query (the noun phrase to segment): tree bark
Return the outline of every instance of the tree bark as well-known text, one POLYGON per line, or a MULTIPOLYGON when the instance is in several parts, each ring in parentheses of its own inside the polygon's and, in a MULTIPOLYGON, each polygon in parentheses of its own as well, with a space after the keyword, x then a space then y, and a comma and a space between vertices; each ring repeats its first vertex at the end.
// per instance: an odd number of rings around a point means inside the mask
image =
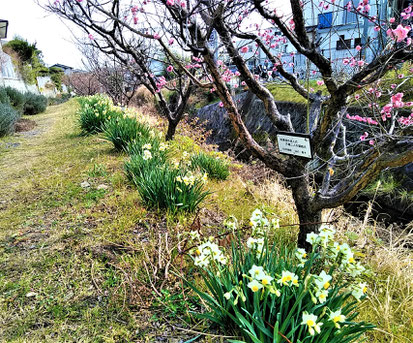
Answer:
POLYGON ((306 237, 308 233, 313 232, 318 232, 320 226, 321 218, 321 210, 312 210, 304 203, 300 203, 296 200, 295 202, 299 219, 300 226, 298 236, 297 245, 299 248, 303 248, 307 251, 311 251, 312 247, 307 241, 306 243, 306 237))
MULTIPOLYGON (((314 206, 313 196, 311 195, 308 177, 303 175, 302 177, 298 177, 287 179, 287 184, 291 187, 292 193, 296 207, 297 214, 299 218, 299 224, 300 224, 297 243, 298 247, 306 249, 307 251, 311 251, 312 247, 306 240, 307 234, 311 232, 318 232, 321 220, 321 208, 314 206)), ((296 168, 299 168, 298 164, 296 168)))
POLYGON ((175 122, 176 121, 169 120, 168 123, 168 128, 165 139, 168 141, 172 140, 174 135, 176 131, 176 127, 177 127, 179 121, 175 122))

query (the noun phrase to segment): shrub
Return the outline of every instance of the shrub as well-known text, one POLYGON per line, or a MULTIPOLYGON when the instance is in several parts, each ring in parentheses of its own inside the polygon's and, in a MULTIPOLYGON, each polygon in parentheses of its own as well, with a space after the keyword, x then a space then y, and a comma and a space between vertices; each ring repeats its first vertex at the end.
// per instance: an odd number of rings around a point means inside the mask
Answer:
POLYGON ((24 108, 23 109, 24 114, 29 115, 33 115, 44 112, 46 110, 47 106, 47 99, 45 96, 36 94, 30 92, 26 92, 24 96, 25 96, 24 108))
POLYGON ((5 88, 0 88, 0 103, 3 104, 10 104, 10 99, 5 88))
POLYGON ((192 168, 197 169, 203 172, 208 174, 209 177, 217 179, 224 180, 229 176, 229 170, 228 163, 217 157, 214 157, 210 155, 201 152, 191 156, 191 160, 190 158, 192 168))
POLYGON ((95 95, 86 97, 82 97, 78 99, 79 105, 80 103, 80 108, 77 113, 79 117, 79 124, 83 134, 92 134, 102 132, 106 121, 112 118, 120 116, 123 114, 121 109, 114 106, 112 102, 108 97, 99 94, 95 95))
POLYGON ((19 91, 11 87, 6 87, 5 90, 10 100, 10 104, 20 113, 22 114, 23 112, 25 101, 25 95, 19 91))
POLYGON ((4 136, 13 132, 14 128, 14 124, 15 124, 19 117, 19 115, 17 111, 12 108, 9 104, 6 104, 0 103, 0 137, 4 136))
POLYGON ((142 154, 136 154, 131 157, 130 161, 125 164, 126 173, 129 179, 135 184, 142 199, 149 207, 153 207, 161 209, 168 209, 174 214, 181 211, 193 212, 210 192, 204 190, 204 180, 196 176, 182 168, 174 169, 163 162, 161 157, 156 155, 152 156, 151 150, 144 150, 142 154))
POLYGON ((104 132, 105 138, 113 143, 116 150, 121 151, 127 151, 128 145, 134 141, 137 141, 135 145, 140 143, 144 144, 150 140, 151 134, 151 129, 146 125, 139 122, 134 118, 129 117, 125 115, 121 116, 113 117, 104 124, 104 132))
MULTIPOLYGON (((199 316, 209 319, 227 329, 237 327, 247 342, 261 343, 272 342, 318 342, 340 343, 356 341, 366 330, 373 329, 373 325, 354 321, 358 302, 365 297, 366 285, 360 281, 364 268, 354 260, 354 253, 346 243, 342 244, 333 241, 334 229, 325 226, 321 227, 319 235, 312 233, 306 239, 313 244, 313 251, 308 253, 302 249, 291 251, 276 244, 270 245, 268 237, 270 230, 277 227, 276 222, 269 220, 257 209, 251 217, 252 235, 245 244, 238 234, 238 240, 232 243, 232 248, 228 254, 210 239, 194 249, 194 263, 198 266, 207 291, 196 283, 187 281, 189 285, 203 300, 209 307, 210 312, 199 316)), ((236 220, 227 221, 227 225, 234 232, 237 228, 236 220)))
POLYGON ((60 93, 62 94, 58 94, 56 97, 52 97, 48 98, 49 105, 58 105, 66 102, 72 97, 70 93, 60 93))

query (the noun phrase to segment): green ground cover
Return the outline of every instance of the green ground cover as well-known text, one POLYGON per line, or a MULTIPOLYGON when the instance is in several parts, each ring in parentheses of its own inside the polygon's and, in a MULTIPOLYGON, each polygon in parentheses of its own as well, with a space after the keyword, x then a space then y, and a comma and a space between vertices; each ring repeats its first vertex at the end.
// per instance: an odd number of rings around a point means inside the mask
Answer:
MULTIPOLYGON (((37 127, 32 131, 0 139, 0 342, 184 342, 196 337, 198 342, 224 342, 233 332, 220 333, 206 321, 197 322, 189 314, 188 310, 201 311, 201 302, 187 290, 182 294, 182 283, 175 275, 181 271, 192 272, 191 265, 177 253, 178 234, 200 226, 206 234, 218 234, 223 231, 222 221, 230 214, 235 215, 241 224, 246 223, 252 211, 260 205, 278 215, 281 225, 295 223, 296 219, 288 190, 266 178, 257 181, 255 166, 248 167, 231 163, 231 175, 225 181, 209 180, 207 185, 212 194, 206 198, 199 213, 172 215, 164 211, 148 210, 136 191, 128 181, 123 169, 126 154, 115 152, 111 144, 98 135, 82 136, 75 117, 77 102, 71 101, 65 104, 49 107, 47 111, 34 117, 37 127)), ((369 225, 362 231, 355 220, 342 216, 341 234, 353 244, 362 246, 361 254, 368 256, 372 274, 370 299, 362 305, 360 319, 374 323, 379 328, 368 335, 368 342, 411 342, 412 328, 411 257, 397 245, 389 246, 377 239, 372 243, 363 242, 368 237, 374 237, 374 227, 369 225)), ((178 134, 173 144, 176 154, 202 149, 191 139, 178 134)), ((279 244, 292 245, 296 236, 296 230, 289 226, 282 226, 278 234, 279 244)))

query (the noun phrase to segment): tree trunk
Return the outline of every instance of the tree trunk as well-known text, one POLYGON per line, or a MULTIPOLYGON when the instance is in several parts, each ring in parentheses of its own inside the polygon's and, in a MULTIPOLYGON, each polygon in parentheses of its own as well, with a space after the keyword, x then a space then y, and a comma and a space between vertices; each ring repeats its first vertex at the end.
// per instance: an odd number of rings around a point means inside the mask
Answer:
MULTIPOLYGON (((297 244, 299 248, 303 248, 310 252, 311 246, 306 240, 307 234, 311 232, 318 232, 321 220, 321 208, 314 205, 313 197, 312 197, 309 183, 308 176, 304 176, 288 179, 287 182, 291 188, 300 224, 297 244)), ((297 169, 305 170, 297 165, 297 169)))
POLYGON ((176 131, 176 129, 178 122, 176 122, 171 120, 169 121, 168 122, 168 128, 167 133, 165 138, 167 142, 168 141, 172 140, 174 135, 176 131))
POLYGON ((306 204, 300 204, 295 201, 300 224, 297 244, 299 248, 303 248, 307 250, 307 251, 311 251, 312 247, 306 240, 307 233, 314 232, 318 232, 320 226, 321 218, 321 210, 311 211, 306 204))

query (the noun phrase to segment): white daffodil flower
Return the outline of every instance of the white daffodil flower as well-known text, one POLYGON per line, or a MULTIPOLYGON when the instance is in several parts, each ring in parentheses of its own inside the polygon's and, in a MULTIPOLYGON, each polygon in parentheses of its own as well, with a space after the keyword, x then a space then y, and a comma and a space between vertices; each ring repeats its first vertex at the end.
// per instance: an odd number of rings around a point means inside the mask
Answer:
POLYGON ((316 233, 312 232, 308 234, 307 233, 306 240, 306 241, 312 245, 313 245, 319 241, 319 237, 316 233))
POLYGON ((341 328, 340 323, 343 323, 346 319, 346 317, 342 314, 341 313, 341 308, 340 310, 333 312, 332 311, 329 317, 329 320, 333 321, 334 324, 337 329, 339 329, 341 328))
POLYGON ((281 285, 289 286, 294 285, 298 287, 298 277, 294 273, 287 271, 282 271, 282 273, 281 278, 276 282, 279 283, 281 285))
POLYGON ((321 290, 316 293, 317 300, 318 298, 319 303, 324 303, 327 299, 328 295, 328 291, 326 290, 321 290))
POLYGON ((253 265, 251 269, 250 268, 249 273, 253 279, 260 280, 261 275, 262 276, 265 276, 265 273, 263 267, 259 266, 253 265))
POLYGON ((148 150, 144 150, 143 153, 143 158, 144 160, 148 160, 152 158, 152 155, 150 151, 148 150))
POLYGON ((315 283, 317 290, 328 289, 330 286, 330 281, 332 280, 332 276, 328 274, 324 271, 323 271, 319 274, 321 275, 315 276, 314 284, 315 283))
POLYGON ((352 294, 356 299, 358 301, 360 301, 360 298, 364 296, 367 292, 367 283, 360 283, 353 289, 352 294))
POLYGON ((309 314, 306 312, 304 312, 302 317, 302 321, 301 325, 307 325, 310 335, 313 336, 315 335, 315 332, 319 333, 321 332, 321 328, 320 328, 323 323, 317 323, 318 316, 317 318, 317 316, 313 314, 309 314))
POLYGON ((250 282, 249 282, 247 286, 251 289, 254 293, 258 291, 258 290, 263 288, 263 285, 255 279, 250 282))

